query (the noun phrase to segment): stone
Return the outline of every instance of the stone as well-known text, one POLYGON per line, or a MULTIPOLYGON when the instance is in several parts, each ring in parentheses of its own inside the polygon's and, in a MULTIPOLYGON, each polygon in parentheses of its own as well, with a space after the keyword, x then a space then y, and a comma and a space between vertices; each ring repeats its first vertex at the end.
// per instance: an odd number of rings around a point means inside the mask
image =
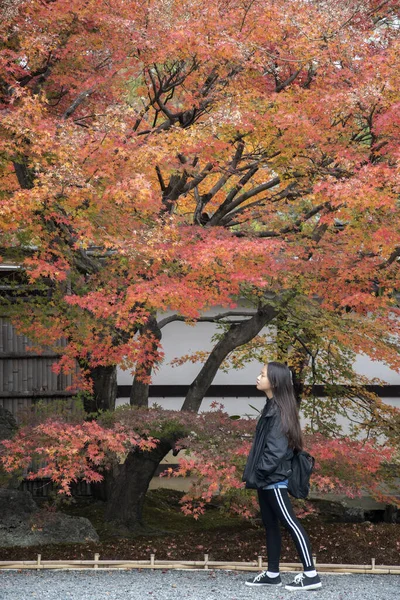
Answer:
MULTIPOLYGON (((400 509, 399 507, 394 505, 389 504, 385 506, 384 517, 383 515, 383 520, 388 523, 400 523, 400 509)), ((398 501, 400 501, 400 497, 398 497, 398 501)))
POLYGON ((340 522, 361 523, 366 520, 364 508, 359 506, 349 506, 344 500, 336 501, 319 498, 313 498, 312 503, 319 509, 322 514, 331 516, 335 520, 340 522))
POLYGON ((37 512, 39 508, 33 499, 30 493, 25 491, 0 489, 0 521, 10 518, 20 518, 25 519, 33 513, 37 512))
POLYGON ((73 517, 62 513, 39 509, 29 492, 12 489, 0 489, 0 547, 27 546, 50 544, 99 542, 99 536, 88 519, 81 517, 73 517))
POLYGON ((361 507, 350 507, 345 504, 341 502, 343 511, 342 512, 342 522, 355 523, 360 523, 364 522, 366 518, 364 509, 361 507))

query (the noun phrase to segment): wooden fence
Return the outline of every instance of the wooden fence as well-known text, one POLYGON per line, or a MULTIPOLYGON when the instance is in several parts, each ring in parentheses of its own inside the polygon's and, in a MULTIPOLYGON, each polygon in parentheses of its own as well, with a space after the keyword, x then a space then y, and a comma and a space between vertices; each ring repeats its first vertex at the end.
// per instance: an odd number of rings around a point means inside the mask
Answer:
MULTIPOLYGON (((36 560, 26 561, 0 561, 0 569, 35 570, 51 569, 68 570, 104 570, 157 569, 200 570, 216 569, 240 571, 259 571, 267 568, 267 564, 260 555, 256 561, 248 562, 233 562, 209 560, 209 554, 204 554, 204 560, 188 561, 156 560, 152 553, 149 560, 100 560, 100 555, 96 553, 93 560, 43 560, 39 553, 36 560)), ((318 563, 318 573, 335 573, 348 574, 352 573, 375 574, 391 574, 400 575, 400 565, 375 565, 375 559, 371 559, 370 565, 326 564, 318 563)), ((303 566, 299 563, 282 563, 279 568, 283 572, 303 571, 303 566)), ((316 557, 313 557, 316 566, 317 562, 316 557)))
MULTIPOLYGON (((44 479, 30 480, 25 478, 20 484, 18 490, 30 492, 35 499, 48 498, 53 493, 57 493, 58 489, 50 479, 44 479)), ((71 495, 74 497, 90 497, 92 494, 91 484, 84 481, 71 482, 71 495)))
MULTIPOLYGON (((53 372, 52 366, 59 356, 57 352, 44 348, 41 354, 28 349, 33 345, 26 336, 18 334, 6 316, 0 316, 0 405, 11 412, 17 420, 19 411, 30 407, 33 402, 39 399, 51 401, 57 398, 64 398, 73 396, 76 391, 66 389, 73 385, 73 375, 57 374, 53 372)), ((57 345, 61 348, 66 344, 65 340, 60 340, 57 345)))

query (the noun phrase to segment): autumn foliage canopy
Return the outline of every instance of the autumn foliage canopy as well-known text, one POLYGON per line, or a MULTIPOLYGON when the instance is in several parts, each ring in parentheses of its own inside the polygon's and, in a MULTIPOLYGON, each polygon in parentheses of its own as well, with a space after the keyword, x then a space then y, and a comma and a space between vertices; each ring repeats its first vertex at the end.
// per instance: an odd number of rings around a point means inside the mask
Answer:
MULTIPOLYGON (((16 311, 16 323, 37 342, 49 344, 63 336, 69 341, 59 368, 71 368, 77 356, 92 366, 119 363, 128 366, 151 359, 155 346, 136 335, 151 314, 170 309, 190 320, 212 305, 234 306, 239 293, 262 305, 266 297, 301 297, 344 319, 351 312, 345 330, 355 335, 354 347, 399 368, 398 354, 387 344, 388 308, 395 314, 393 295, 398 274, 399 206, 399 97, 398 74, 399 40, 394 1, 227 0, 207 2, 165 0, 152 2, 89 0, 85 2, 7 0, 2 14, 0 60, 1 75, 0 212, 3 255, 23 263, 29 285, 51 289, 51 296, 16 311), (372 314, 376 345, 357 339, 362 315, 372 314)), ((392 333, 398 331, 398 320, 392 319, 392 333)))

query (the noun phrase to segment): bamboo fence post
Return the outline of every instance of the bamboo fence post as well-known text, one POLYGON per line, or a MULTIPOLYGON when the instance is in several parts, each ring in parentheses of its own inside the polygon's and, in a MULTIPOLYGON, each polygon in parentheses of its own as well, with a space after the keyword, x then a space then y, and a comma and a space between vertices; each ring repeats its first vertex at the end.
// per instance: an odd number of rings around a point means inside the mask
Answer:
POLYGON ((154 567, 155 563, 155 554, 151 554, 150 557, 150 565, 154 567))
POLYGON ((41 566, 41 554, 38 554, 37 557, 37 570, 40 570, 41 566))
POLYGON ((258 567, 261 571, 262 569, 262 556, 258 556, 258 567))
POLYGON ((98 565, 99 557, 100 556, 99 553, 95 553, 94 558, 94 569, 98 569, 98 565))
POLYGON ((371 570, 374 571, 375 571, 375 558, 371 558, 371 570))
POLYGON ((313 561, 316 568, 317 562, 317 558, 315 554, 312 558, 313 558, 313 561))
POLYGON ((207 570, 208 570, 209 567, 208 566, 209 555, 208 554, 204 554, 204 569, 207 570))

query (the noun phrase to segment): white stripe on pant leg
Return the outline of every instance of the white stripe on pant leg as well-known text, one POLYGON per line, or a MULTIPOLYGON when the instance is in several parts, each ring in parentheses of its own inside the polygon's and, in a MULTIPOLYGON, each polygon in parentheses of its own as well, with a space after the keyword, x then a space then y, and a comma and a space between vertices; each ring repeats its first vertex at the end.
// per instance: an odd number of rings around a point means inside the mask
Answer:
POLYGON ((285 504, 281 495, 279 488, 275 488, 275 494, 277 498, 278 503, 288 523, 290 524, 297 535, 306 560, 306 566, 312 566, 312 561, 311 561, 306 542, 302 535, 300 530, 293 520, 292 520, 285 504))
POLYGON ((275 494, 277 498, 278 502, 283 514, 287 521, 292 527, 298 538, 306 560, 306 566, 312 566, 312 564, 308 550, 306 542, 299 528, 296 524, 292 519, 289 513, 281 495, 279 488, 275 490, 275 494))
POLYGON ((312 566, 312 563, 310 559, 306 542, 299 528, 296 524, 291 518, 286 506, 281 495, 279 488, 275 490, 275 494, 277 498, 278 503, 281 509, 284 516, 289 524, 291 525, 299 540, 300 545, 303 551, 306 562, 306 566, 312 566))

